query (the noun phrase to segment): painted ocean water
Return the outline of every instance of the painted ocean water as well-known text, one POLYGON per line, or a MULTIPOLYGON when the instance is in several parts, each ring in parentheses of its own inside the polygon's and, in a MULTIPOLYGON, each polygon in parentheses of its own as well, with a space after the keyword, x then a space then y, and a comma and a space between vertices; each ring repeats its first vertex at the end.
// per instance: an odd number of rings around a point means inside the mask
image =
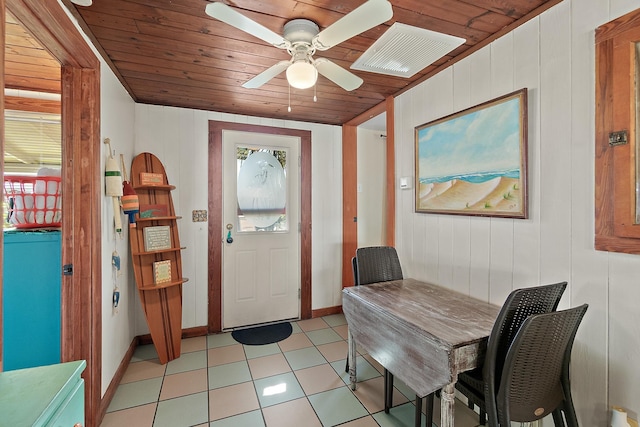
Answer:
POLYGON ((520 170, 517 168, 507 170, 478 172, 463 174, 458 174, 434 177, 420 178, 419 181, 421 184, 440 183, 456 180, 460 180, 472 183, 481 183, 500 177, 519 179, 520 177, 520 170))

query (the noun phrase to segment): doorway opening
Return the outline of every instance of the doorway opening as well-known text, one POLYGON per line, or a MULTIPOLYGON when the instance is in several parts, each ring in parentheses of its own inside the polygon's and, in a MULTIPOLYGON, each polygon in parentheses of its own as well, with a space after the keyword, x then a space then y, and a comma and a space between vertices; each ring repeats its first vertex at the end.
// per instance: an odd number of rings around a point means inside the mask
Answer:
MULTIPOLYGON (((85 383, 85 421, 87 426, 96 426, 101 412, 101 363, 102 345, 101 322, 102 289, 101 276, 101 224, 100 215, 101 197, 100 174, 100 62, 59 2, 43 2, 35 0, 0 0, 1 22, 6 25, 5 17, 8 11, 42 47, 54 57, 58 64, 61 105, 62 162, 61 171, 62 192, 64 196, 62 203, 62 263, 68 265, 70 274, 61 276, 61 361, 85 360, 87 365, 83 375, 85 383)), ((2 54, 0 62, 5 83, 6 33, 0 34, 2 54)), ((8 100, 3 91, 0 97, 0 119, 4 124, 4 110, 8 100)), ((0 146, 4 151, 4 137, 0 146)))
POLYGON ((300 139, 300 220, 298 227, 300 234, 300 319, 310 319, 312 314, 311 307, 311 131, 228 122, 209 121, 209 151, 208 162, 209 166, 208 199, 209 218, 208 227, 208 333, 218 332, 222 330, 222 278, 223 244, 228 232, 222 210, 223 202, 223 131, 243 132, 287 136, 300 139))
POLYGON ((386 245, 387 222, 386 187, 387 174, 386 165, 386 113, 381 113, 357 127, 357 243, 359 247, 386 245))

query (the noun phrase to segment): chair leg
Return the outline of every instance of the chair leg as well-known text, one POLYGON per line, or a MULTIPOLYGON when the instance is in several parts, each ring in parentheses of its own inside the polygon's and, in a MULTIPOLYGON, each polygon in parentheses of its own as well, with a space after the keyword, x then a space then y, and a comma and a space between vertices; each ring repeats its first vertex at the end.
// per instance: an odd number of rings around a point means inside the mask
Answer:
POLYGON ((385 368, 384 371, 384 397, 385 413, 389 413, 389 410, 392 406, 393 396, 393 380, 394 382, 393 374, 385 368))
MULTIPOLYGON (((557 427, 565 427, 565 422, 562 411, 560 408, 558 408, 552 412, 552 414, 554 422, 554 426, 557 427)), ((571 421, 567 420, 569 426, 572 426, 571 421)), ((577 421, 575 425, 573 426, 577 427, 577 421)))
MULTIPOLYGON (((434 393, 432 393, 426 396, 425 395, 426 400, 425 419, 425 427, 432 427, 433 421, 433 411, 434 397, 434 393)), ((415 400, 415 427, 421 427, 422 407, 422 400, 424 399, 416 395, 415 400)))
POLYGON ((486 411, 485 411, 480 408, 479 411, 479 419, 480 425, 486 425, 487 421, 487 416, 486 411))
POLYGON ((349 373, 349 359, 347 355, 345 370, 345 373, 349 373))

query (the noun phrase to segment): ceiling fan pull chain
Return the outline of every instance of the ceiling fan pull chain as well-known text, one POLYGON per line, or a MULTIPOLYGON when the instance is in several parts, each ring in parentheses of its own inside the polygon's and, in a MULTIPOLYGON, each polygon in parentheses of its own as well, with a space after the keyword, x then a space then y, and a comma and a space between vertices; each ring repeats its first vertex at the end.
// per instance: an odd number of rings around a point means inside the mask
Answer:
POLYGON ((288 112, 291 112, 290 97, 291 86, 292 85, 288 84, 288 112))
POLYGON ((313 101, 316 102, 317 102, 317 81, 315 85, 314 83, 314 94, 313 101))

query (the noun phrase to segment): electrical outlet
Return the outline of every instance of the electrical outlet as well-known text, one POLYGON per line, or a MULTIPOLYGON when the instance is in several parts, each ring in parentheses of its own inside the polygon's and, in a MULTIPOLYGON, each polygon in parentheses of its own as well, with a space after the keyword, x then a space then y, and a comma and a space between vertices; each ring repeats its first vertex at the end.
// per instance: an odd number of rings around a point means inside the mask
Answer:
POLYGON ((609 135, 609 143, 611 146, 622 145, 626 145, 628 141, 627 138, 627 133, 626 129, 621 131, 611 132, 609 135))
POLYGON ((207 210, 193 210, 192 213, 192 222, 206 222, 207 220, 207 210))

